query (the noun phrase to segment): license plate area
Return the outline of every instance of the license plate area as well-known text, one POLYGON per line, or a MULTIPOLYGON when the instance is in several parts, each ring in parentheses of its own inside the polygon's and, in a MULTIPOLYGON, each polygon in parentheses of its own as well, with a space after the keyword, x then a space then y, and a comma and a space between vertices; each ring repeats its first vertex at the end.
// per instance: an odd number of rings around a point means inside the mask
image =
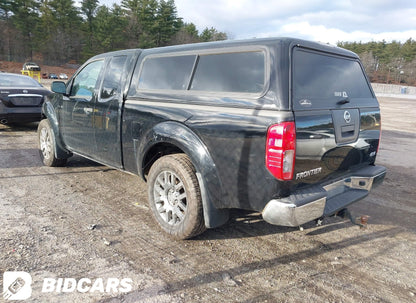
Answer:
POLYGON ((14 97, 9 99, 14 106, 39 106, 41 101, 41 98, 39 97, 14 97))

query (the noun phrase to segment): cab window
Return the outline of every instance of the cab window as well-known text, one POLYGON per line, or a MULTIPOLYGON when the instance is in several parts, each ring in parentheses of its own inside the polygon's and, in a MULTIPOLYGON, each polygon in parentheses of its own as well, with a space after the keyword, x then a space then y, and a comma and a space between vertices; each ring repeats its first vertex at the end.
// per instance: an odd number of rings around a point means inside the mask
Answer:
POLYGON ((118 95, 121 89, 120 86, 120 82, 121 80, 125 62, 126 62, 127 56, 117 56, 112 58, 107 68, 105 73, 101 90, 100 95, 101 102, 118 95))
POLYGON ((74 79, 70 94, 71 97, 75 97, 84 101, 88 102, 92 100, 94 92, 97 87, 99 75, 103 66, 104 61, 102 60, 92 62, 83 68, 83 69, 74 79))

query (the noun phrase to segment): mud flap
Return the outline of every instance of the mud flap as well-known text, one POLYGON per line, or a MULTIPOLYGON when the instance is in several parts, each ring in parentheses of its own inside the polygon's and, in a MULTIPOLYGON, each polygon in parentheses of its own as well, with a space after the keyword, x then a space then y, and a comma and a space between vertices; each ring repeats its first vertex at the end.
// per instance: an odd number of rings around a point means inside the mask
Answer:
POLYGON ((208 228, 214 228, 220 226, 224 224, 228 221, 229 217, 229 209, 219 209, 215 207, 212 203, 210 198, 206 190, 202 175, 198 172, 196 173, 200 187, 203 206, 205 226, 208 228))

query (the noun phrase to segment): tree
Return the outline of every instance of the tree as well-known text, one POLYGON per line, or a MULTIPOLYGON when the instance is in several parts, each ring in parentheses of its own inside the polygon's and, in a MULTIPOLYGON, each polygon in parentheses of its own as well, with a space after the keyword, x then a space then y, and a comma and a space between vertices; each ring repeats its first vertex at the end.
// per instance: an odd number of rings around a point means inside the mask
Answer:
POLYGON ((407 62, 414 61, 412 60, 416 58, 416 41, 411 38, 409 38, 403 45, 401 51, 403 56, 407 62))
POLYGON ((39 9, 41 15, 38 23, 36 29, 37 34, 36 39, 37 51, 42 53, 47 62, 52 60, 55 56, 55 48, 53 43, 54 39, 54 35, 56 34, 56 29, 58 25, 58 22, 54 16, 53 12, 49 4, 49 1, 42 1, 39 9))
POLYGON ((94 35, 95 30, 94 29, 94 24, 95 16, 98 5, 99 0, 83 0, 81 4, 81 11, 85 18, 86 24, 84 21, 84 32, 86 36, 86 42, 84 47, 82 51, 83 57, 91 57, 94 53, 95 38, 94 35))
POLYGON ((6 55, 7 60, 10 61, 12 57, 11 35, 12 29, 12 25, 10 19, 12 12, 12 1, 10 0, 5 0, 0 3, 0 23, 2 31, 1 30, 0 34, 3 38, 3 43, 0 44, 0 55, 6 55))
POLYGON ((169 44, 175 34, 179 31, 181 24, 181 20, 177 16, 177 12, 175 4, 173 0, 166 1, 162 0, 159 4, 157 12, 156 21, 155 27, 157 32, 156 43, 157 46, 165 46, 169 44))
POLYGON ((416 42, 410 38, 404 44, 397 41, 393 41, 388 44, 385 40, 378 42, 359 43, 353 42, 340 42, 338 45, 355 52, 359 55, 367 73, 369 76, 371 81, 386 83, 408 83, 406 84, 416 83, 416 74, 413 72, 414 70, 416 54, 416 42))
POLYGON ((123 17, 123 13, 122 8, 118 5, 114 4, 111 9, 105 6, 98 7, 95 20, 94 21, 94 26, 95 30, 94 34, 96 42, 94 49, 95 53, 99 53, 106 52, 114 50, 126 48, 127 46, 124 31, 127 25, 127 19, 123 17))
POLYGON ((85 17, 86 19, 86 31, 88 39, 87 48, 91 51, 92 51, 94 42, 94 21, 95 15, 98 5, 99 0, 82 0, 81 7, 81 11, 85 17))
POLYGON ((227 34, 222 32, 218 32, 215 28, 211 27, 212 28, 205 28, 200 36, 200 40, 203 42, 217 41, 222 40, 226 40, 227 38, 227 34))
MULTIPOLYGON (((196 42, 222 40, 227 38, 227 34, 217 31, 214 27, 206 28, 200 35, 194 23, 184 23, 178 15, 174 0, 122 0, 120 5, 114 4, 111 8, 106 6, 99 6, 99 0, 77 0, 80 5, 76 7, 75 0, 0 0, 0 59, 21 61, 33 59, 44 64, 60 65, 69 61, 82 61, 96 54, 119 49, 132 48, 144 48, 196 42)), ((406 58, 411 58, 415 43, 411 39, 409 43, 409 53, 406 58)))
POLYGON ((20 39, 22 50, 21 56, 25 57, 24 59, 32 60, 33 54, 33 47, 34 49, 33 38, 34 30, 39 19, 39 2, 35 0, 17 0, 12 2, 11 3, 11 10, 13 14, 11 18, 14 25, 19 32, 20 39))
POLYGON ((56 64, 73 60, 78 61, 81 57, 82 41, 83 37, 81 28, 82 20, 77 9, 72 0, 45 0, 41 8, 42 12, 41 21, 41 25, 46 27, 46 29, 40 28, 39 31, 43 32, 43 36, 39 43, 39 48, 45 55, 47 63, 56 64), (47 34, 45 36, 45 30, 47 34))
POLYGON ((180 28, 178 32, 172 37, 171 42, 173 44, 186 44, 200 42, 198 30, 196 28, 195 24, 191 23, 183 23, 180 19, 179 24, 180 22, 180 28))
POLYGON ((158 2, 155 0, 124 0, 120 3, 125 10, 129 22, 127 29, 127 35, 129 46, 134 47, 147 48, 156 46, 156 18, 158 6, 158 2))
POLYGON ((98 6, 99 1, 97 0, 82 0, 81 7, 81 12, 85 15, 88 25, 90 31, 92 32, 93 30, 93 22, 95 15, 96 10, 98 6))

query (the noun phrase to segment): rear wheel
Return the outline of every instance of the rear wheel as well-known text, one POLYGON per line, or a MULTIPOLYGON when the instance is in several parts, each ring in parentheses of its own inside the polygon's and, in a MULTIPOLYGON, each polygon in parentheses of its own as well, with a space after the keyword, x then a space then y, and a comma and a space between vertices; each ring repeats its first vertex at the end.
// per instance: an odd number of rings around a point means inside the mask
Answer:
POLYGON ((165 156, 157 160, 151 168, 148 177, 148 193, 150 206, 156 220, 165 232, 177 239, 185 239, 193 237, 206 230, 203 215, 202 200, 198 180, 195 173, 195 169, 187 155, 183 154, 174 154, 165 156))
POLYGON ((62 159, 56 158, 55 149, 56 151, 56 143, 52 128, 51 127, 48 120, 44 119, 39 123, 37 133, 38 131, 38 143, 40 156, 42 161, 44 165, 52 167, 63 166, 67 163, 67 159, 62 159))

